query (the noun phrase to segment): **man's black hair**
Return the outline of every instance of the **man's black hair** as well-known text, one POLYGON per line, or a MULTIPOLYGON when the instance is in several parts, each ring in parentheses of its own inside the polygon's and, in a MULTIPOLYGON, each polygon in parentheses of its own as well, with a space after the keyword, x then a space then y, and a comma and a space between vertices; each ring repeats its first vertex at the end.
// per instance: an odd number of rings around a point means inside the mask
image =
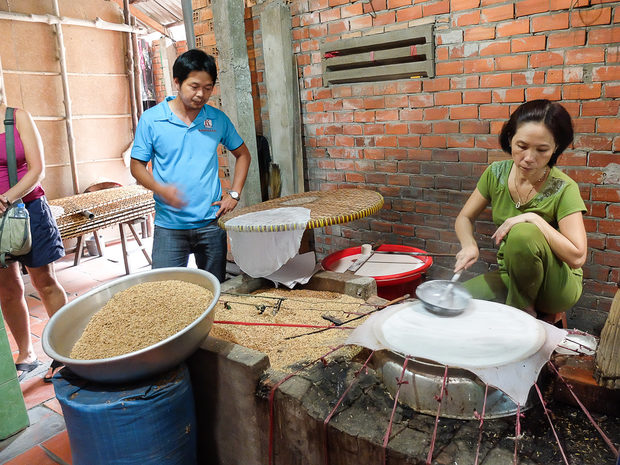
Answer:
POLYGON ((215 60, 213 56, 207 54, 201 50, 197 49, 191 49, 177 57, 173 66, 173 78, 177 79, 181 85, 192 71, 205 71, 212 77, 214 85, 217 79, 217 70, 215 60))
POLYGON ((506 153, 511 154, 511 141, 521 124, 528 122, 539 122, 544 124, 554 137, 556 148, 548 163, 548 167, 553 167, 557 161, 560 154, 572 143, 574 134, 571 117, 565 108, 560 104, 544 99, 538 99, 521 104, 513 113, 503 127, 500 134, 499 139, 501 147, 506 153))

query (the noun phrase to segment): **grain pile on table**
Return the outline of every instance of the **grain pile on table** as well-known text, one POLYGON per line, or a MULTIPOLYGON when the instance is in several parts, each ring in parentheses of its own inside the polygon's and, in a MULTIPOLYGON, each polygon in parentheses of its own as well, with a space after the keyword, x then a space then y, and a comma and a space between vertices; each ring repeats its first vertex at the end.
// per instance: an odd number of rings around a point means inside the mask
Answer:
POLYGON ((198 285, 178 280, 168 280, 138 284, 114 295, 103 308, 92 316, 82 335, 75 344, 70 354, 70 358, 89 360, 108 358, 125 354, 142 349, 157 343, 179 332, 197 319, 207 308, 213 299, 213 292, 198 285))
MULTIPOLYGON (((263 289, 249 295, 222 294, 216 308, 216 322, 211 329, 210 336, 229 341, 264 353, 269 357, 272 368, 285 371, 291 371, 293 365, 317 359, 345 341, 351 331, 346 329, 331 329, 319 333, 286 340, 287 337, 308 333, 317 330, 312 328, 277 326, 252 326, 217 322, 296 324, 324 326, 333 325, 323 315, 335 318, 343 322, 370 311, 376 307, 365 304, 364 300, 343 294, 331 292, 307 290, 263 289)), ((334 354, 353 356, 361 349, 354 346, 347 346, 334 354)), ((355 327, 364 322, 367 318, 362 318, 342 326, 355 327)))

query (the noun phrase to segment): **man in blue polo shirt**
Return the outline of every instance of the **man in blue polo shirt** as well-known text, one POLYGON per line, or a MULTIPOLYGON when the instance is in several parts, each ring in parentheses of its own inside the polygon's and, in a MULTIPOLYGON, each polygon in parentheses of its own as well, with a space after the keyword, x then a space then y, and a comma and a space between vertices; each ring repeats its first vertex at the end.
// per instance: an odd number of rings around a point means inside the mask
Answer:
POLYGON ((218 227, 217 218, 235 208, 246 179, 251 159, 249 151, 227 116, 221 111, 207 104, 216 81, 217 71, 214 57, 194 48, 179 56, 173 65, 173 79, 178 91, 178 97, 171 97, 145 112, 139 121, 131 154, 131 173, 140 184, 154 192, 155 206, 155 226, 153 242, 153 268, 187 266, 189 255, 193 252, 198 267, 212 273, 222 282, 225 278, 227 243, 225 231, 218 227), (236 158, 231 191, 223 193, 220 185, 217 148, 221 142, 236 158), (146 166, 152 161, 152 173, 146 166))

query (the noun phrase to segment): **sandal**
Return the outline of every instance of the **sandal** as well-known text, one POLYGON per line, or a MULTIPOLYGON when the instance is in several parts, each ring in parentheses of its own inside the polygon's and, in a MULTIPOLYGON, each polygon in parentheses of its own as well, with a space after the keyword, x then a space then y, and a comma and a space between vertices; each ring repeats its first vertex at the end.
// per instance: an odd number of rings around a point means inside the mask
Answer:
POLYGON ((56 360, 52 360, 49 369, 51 372, 48 377, 47 373, 43 378, 44 383, 51 383, 52 379, 55 374, 56 370, 64 366, 64 364, 63 363, 56 360))
POLYGON ((26 376, 26 375, 42 365, 42 362, 36 359, 32 362, 28 363, 21 362, 23 363, 16 363, 15 366, 16 370, 21 371, 21 373, 17 378, 20 383, 26 376))

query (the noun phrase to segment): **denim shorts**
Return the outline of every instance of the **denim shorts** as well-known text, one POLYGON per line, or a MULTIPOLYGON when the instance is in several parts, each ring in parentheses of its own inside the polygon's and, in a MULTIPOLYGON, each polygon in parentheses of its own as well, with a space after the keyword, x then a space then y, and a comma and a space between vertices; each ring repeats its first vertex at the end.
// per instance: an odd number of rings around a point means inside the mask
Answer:
POLYGON ((221 282, 225 281, 226 267, 227 239, 226 232, 216 224, 218 220, 214 220, 206 226, 194 229, 168 229, 156 225, 154 229, 153 241, 152 264, 152 269, 168 267, 186 267, 190 256, 193 252, 197 268, 210 272, 221 282))
POLYGON ((50 264, 57 260, 65 255, 65 251, 57 225, 44 195, 43 197, 24 203, 30 215, 30 225, 32 241, 32 247, 30 252, 26 255, 14 257, 14 259, 27 267, 34 268, 50 264))

